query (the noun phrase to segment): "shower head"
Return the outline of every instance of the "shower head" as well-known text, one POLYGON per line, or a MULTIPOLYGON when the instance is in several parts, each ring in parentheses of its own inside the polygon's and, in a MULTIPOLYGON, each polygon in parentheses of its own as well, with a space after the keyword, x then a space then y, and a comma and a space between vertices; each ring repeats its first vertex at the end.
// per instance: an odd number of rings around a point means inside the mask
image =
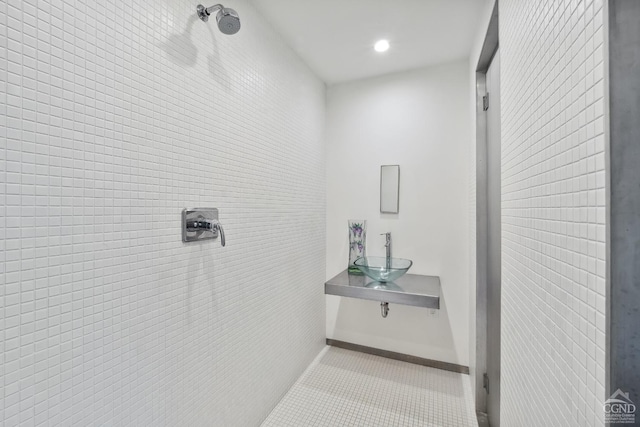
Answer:
POLYGON ((219 4, 206 8, 202 5, 197 5, 197 13, 202 21, 207 22, 211 13, 217 10, 218 11, 216 17, 217 24, 220 31, 225 34, 230 35, 237 33, 240 29, 240 21, 239 16, 236 11, 230 8, 226 8, 220 4, 219 4))

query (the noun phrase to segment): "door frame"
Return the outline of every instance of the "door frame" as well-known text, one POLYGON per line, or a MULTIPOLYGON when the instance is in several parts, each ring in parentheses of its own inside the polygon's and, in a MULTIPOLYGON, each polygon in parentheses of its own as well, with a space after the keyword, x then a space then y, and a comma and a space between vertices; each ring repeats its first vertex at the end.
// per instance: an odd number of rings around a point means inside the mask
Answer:
POLYGON ((487 401, 487 393, 484 387, 484 375, 487 371, 487 286, 488 260, 486 250, 488 242, 487 166, 487 117, 483 107, 487 86, 487 71, 499 46, 499 27, 498 0, 496 0, 476 68, 476 189, 476 245, 475 328, 475 370, 471 374, 471 380, 474 384, 476 412, 481 426, 486 425, 487 401))

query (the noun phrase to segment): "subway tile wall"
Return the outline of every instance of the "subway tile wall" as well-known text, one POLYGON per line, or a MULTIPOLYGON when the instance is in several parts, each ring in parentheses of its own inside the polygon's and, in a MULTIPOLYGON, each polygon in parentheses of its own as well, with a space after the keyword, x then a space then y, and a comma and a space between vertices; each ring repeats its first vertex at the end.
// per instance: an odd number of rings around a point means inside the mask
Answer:
POLYGON ((183 0, 130 1, 40 0, 0 0, 0 357, 0 426, 92 425, 258 426, 323 346, 325 245, 324 86, 245 0, 226 2, 240 14, 243 28, 235 37, 220 34, 213 19, 207 25, 195 17, 196 2, 183 0), (218 207, 227 235, 227 248, 221 248, 218 240, 183 245, 180 227, 181 209, 188 206, 218 207))
POLYGON ((503 253, 501 422, 506 426, 599 426, 604 425, 602 407, 605 397, 605 100, 603 28, 605 10, 602 0, 546 1, 500 0, 500 24, 502 112, 502 242, 503 253))

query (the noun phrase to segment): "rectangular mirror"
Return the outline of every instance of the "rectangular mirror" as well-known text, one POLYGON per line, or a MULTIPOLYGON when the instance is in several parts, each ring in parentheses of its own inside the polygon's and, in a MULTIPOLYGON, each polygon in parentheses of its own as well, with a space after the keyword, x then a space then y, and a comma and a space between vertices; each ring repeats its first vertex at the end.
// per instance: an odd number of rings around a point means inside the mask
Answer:
POLYGON ((380 213, 399 213, 399 165, 381 165, 380 184, 380 213))

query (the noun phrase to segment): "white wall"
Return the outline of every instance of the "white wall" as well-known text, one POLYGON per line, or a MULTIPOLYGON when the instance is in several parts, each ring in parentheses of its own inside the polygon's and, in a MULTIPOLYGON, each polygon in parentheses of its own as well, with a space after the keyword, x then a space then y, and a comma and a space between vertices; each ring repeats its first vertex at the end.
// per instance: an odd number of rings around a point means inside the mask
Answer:
POLYGON ((606 16, 602 1, 563 1, 559 2, 499 0, 500 17, 502 144, 502 369, 501 421, 504 426, 586 426, 603 425, 603 412, 605 373, 605 133, 604 24, 606 16))
POLYGON ((393 256, 414 260, 411 273, 440 276, 442 287, 441 310, 434 315, 428 309, 391 304, 389 318, 381 319, 379 303, 327 295, 327 337, 369 346, 468 366, 468 262, 468 217, 469 107, 468 62, 462 61, 450 64, 332 86, 327 91, 327 279, 346 268, 348 261, 347 220, 365 218, 368 222, 367 254, 384 255, 384 239, 379 233, 392 232, 393 256), (400 214, 379 214, 379 173, 381 164, 399 164, 401 169, 400 214))
POLYGON ((193 1, 78 2, 0 1, 0 277, 0 337, 2 355, 0 425, 196 425, 257 426, 323 346, 325 238, 324 86, 246 2, 229 1, 242 17, 242 29, 236 36, 221 35, 213 21, 206 24, 196 19, 193 1), (217 242, 182 244, 180 226, 181 208, 188 206, 218 206, 227 235, 226 249, 217 242))

